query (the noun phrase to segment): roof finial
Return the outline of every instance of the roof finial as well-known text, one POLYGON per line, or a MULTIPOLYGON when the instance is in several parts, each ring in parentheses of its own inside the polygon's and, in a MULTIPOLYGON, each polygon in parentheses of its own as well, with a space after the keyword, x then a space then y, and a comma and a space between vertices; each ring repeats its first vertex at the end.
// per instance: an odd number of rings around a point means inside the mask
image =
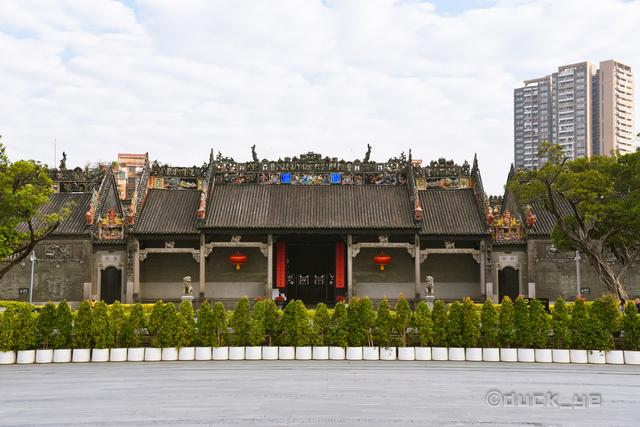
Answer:
POLYGON ((256 147, 255 143, 251 148, 252 156, 252 160, 255 162, 259 162, 259 158, 258 157, 255 149, 256 147))
POLYGON ((367 150, 365 156, 363 160, 363 163, 365 163, 369 162, 370 158, 371 150, 372 148, 370 144, 367 144, 367 150))

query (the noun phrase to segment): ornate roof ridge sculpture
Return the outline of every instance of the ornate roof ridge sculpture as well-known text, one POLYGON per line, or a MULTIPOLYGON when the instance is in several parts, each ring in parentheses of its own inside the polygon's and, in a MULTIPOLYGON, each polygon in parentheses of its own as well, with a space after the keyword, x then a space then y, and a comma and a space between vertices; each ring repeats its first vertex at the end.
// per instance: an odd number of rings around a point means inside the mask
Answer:
POLYGON ((107 165, 101 164, 96 167, 90 168, 86 165, 85 168, 77 167, 73 169, 67 169, 66 164, 67 160, 66 153, 63 153, 63 157, 58 168, 49 168, 47 172, 50 179, 54 182, 53 186, 54 192, 90 192, 96 189, 100 186, 108 168, 107 165))

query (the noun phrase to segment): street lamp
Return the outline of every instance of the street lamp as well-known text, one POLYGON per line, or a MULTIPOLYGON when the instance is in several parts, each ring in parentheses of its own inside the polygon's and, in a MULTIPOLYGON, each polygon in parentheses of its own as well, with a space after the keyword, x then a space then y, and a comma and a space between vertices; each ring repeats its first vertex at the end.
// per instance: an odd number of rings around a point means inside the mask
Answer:
POLYGON ((32 251, 32 252, 29 259, 32 264, 31 269, 30 287, 29 296, 29 303, 32 304, 33 300, 33 296, 32 298, 33 293, 34 277, 36 257, 35 255, 35 251, 32 251))
POLYGON ((581 259, 580 252, 576 249, 574 260, 576 264, 576 270, 577 292, 577 297, 581 297, 581 280, 580 263, 581 259))

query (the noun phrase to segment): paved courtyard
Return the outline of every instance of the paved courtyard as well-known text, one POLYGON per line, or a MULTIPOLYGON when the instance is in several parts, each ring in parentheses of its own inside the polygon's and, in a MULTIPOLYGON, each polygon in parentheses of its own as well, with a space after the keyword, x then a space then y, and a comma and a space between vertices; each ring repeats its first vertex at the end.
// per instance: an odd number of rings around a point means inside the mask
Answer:
POLYGON ((445 425, 595 425, 640 425, 640 367, 627 366, 559 365, 445 362, 198 362, 126 363, 8 366, 0 366, 0 425, 182 425, 237 426, 360 425, 364 426, 445 425))

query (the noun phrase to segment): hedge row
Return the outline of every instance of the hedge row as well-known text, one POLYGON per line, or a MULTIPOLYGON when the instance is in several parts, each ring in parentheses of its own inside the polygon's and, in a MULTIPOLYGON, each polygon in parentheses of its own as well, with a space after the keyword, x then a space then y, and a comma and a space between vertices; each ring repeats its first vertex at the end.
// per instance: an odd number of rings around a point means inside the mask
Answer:
POLYGON ((557 300, 550 315, 539 301, 519 298, 514 303, 506 296, 500 306, 487 301, 480 308, 469 299, 447 305, 442 301, 436 301, 432 309, 423 301, 412 311, 407 300, 401 296, 393 309, 385 298, 376 309, 369 298, 356 299, 349 304, 338 303, 333 310, 321 303, 313 310, 308 310, 301 301, 292 301, 281 311, 272 300, 257 300, 251 310, 248 298, 242 298, 234 311, 226 310, 220 301, 212 305, 205 301, 196 312, 186 300, 178 308, 172 303, 156 302, 150 310, 139 303, 126 307, 118 302, 108 307, 104 302, 94 303, 84 302, 74 314, 66 302, 55 305, 49 302, 36 314, 28 304, 10 305, 0 316, 0 351, 40 348, 96 348, 139 347, 148 342, 155 347, 278 345, 285 346, 409 346, 471 347, 570 348, 605 350, 614 348, 614 335, 624 330, 624 347, 629 350, 640 350, 640 317, 634 304, 629 303, 621 314, 616 299, 604 297, 588 305, 579 299, 569 308, 561 298, 557 300))

